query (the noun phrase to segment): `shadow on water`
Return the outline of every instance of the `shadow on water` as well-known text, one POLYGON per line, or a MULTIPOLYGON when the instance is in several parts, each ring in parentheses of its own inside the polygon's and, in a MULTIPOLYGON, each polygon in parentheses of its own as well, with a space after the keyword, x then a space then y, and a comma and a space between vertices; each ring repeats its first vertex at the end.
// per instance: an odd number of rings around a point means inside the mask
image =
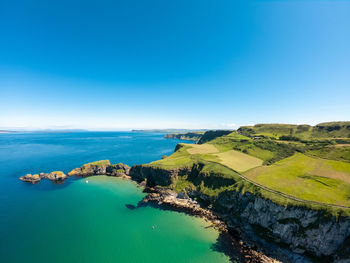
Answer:
POLYGON ((220 233, 216 241, 217 242, 210 247, 214 251, 222 253, 229 257, 229 258, 232 263, 245 262, 244 257, 240 251, 233 244, 233 242, 232 237, 225 233, 220 233))
MULTIPOLYGON (((217 252, 222 253, 229 257, 231 263, 235 263, 242 262, 253 263, 262 262, 257 257, 252 255, 251 251, 248 250, 246 246, 242 245, 239 241, 238 234, 232 232, 228 233, 220 232, 218 237, 215 242, 211 247, 212 250, 217 252)), ((124 205, 129 209, 133 210, 144 207, 150 207, 158 209, 165 211, 170 211, 180 213, 184 213, 193 216, 195 216, 189 212, 180 209, 178 210, 174 209, 174 207, 166 205, 159 205, 155 203, 149 203, 151 202, 145 203, 141 201, 137 205, 137 206, 129 204, 124 205)), ((204 228, 213 228, 211 225, 204 228)))
MULTIPOLYGON (((274 244, 269 242, 259 243, 261 242, 256 243, 252 246, 250 246, 246 243, 242 241, 240 234, 235 230, 231 228, 226 232, 220 232, 215 243, 211 245, 211 250, 217 252, 222 253, 228 257, 232 263, 241 263, 239 262, 250 263, 272 262, 276 259, 280 262, 303 262, 307 263, 316 262, 324 263, 333 262, 326 258, 314 258, 314 260, 310 260, 309 255, 304 255, 304 256, 292 253, 288 250, 284 250, 279 247, 278 244, 274 244)), ((129 204, 124 205, 129 209, 133 210, 144 207, 150 207, 166 211, 170 211, 195 216, 189 212, 181 209, 177 210, 170 206, 164 204, 160 205, 151 202, 145 203, 141 201, 136 206, 129 204)), ((214 227, 211 225, 204 228, 209 228, 214 227)), ((347 249, 345 253, 349 253, 347 249)), ((350 245, 350 239, 348 241, 350 245)))
POLYGON ((125 208, 126 207, 131 210, 133 210, 137 208, 137 206, 130 204, 125 204, 125 208))

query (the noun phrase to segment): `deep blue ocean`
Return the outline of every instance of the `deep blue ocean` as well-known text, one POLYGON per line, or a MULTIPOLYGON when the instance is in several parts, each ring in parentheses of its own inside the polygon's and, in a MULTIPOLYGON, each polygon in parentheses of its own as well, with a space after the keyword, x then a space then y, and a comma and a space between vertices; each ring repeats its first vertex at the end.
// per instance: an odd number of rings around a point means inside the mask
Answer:
POLYGON ((131 210, 127 208, 126 204, 136 205, 145 195, 133 182, 124 179, 101 176, 90 177, 88 185, 84 179, 69 178, 64 184, 54 184, 43 179, 39 184, 31 184, 20 181, 19 177, 28 173, 36 173, 60 170, 67 172, 86 163, 99 160, 108 159, 113 163, 121 162, 130 165, 147 163, 159 159, 164 155, 170 155, 180 140, 164 139, 164 134, 152 133, 117 132, 73 132, 71 133, 16 133, 0 134, 0 262, 8 263, 17 262, 58 262, 133 262, 137 263, 188 262, 229 262, 228 257, 214 249, 218 233, 210 228, 205 227, 209 224, 200 219, 179 213, 148 207, 131 210))

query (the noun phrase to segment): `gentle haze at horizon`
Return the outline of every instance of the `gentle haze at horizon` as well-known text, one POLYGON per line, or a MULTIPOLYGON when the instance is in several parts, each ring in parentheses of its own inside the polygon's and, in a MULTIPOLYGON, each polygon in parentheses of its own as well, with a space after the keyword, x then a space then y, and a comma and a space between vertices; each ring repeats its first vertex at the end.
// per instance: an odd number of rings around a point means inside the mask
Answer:
POLYGON ((195 0, 171 1, 113 0, 85 1, 2 0, 0 6, 0 129, 36 129, 59 128, 108 129, 153 128, 236 128, 240 125, 259 123, 305 123, 314 124, 327 121, 350 120, 350 1, 211 1, 195 0))

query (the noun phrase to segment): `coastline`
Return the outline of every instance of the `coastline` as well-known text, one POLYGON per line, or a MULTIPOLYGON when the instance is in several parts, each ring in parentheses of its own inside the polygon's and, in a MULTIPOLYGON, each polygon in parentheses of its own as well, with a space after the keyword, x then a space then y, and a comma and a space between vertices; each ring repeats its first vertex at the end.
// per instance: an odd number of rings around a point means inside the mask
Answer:
MULTIPOLYGON (((291 250, 279 246, 275 243, 257 236, 254 229, 250 229, 234 221, 226 211, 216 210, 209 204, 202 203, 204 197, 190 191, 187 195, 187 191, 175 192, 170 186, 173 177, 182 171, 169 171, 154 169, 148 166, 144 169, 139 165, 130 167, 121 163, 117 164, 111 164, 108 159, 85 164, 81 168, 76 168, 69 172, 66 177, 59 181, 62 183, 70 177, 85 177, 102 175, 123 178, 134 182, 147 194, 143 199, 139 201, 137 206, 126 206, 130 209, 149 205, 161 209, 170 210, 188 214, 197 217, 201 218, 211 223, 210 227, 212 227, 219 231, 220 235, 217 250, 226 254, 230 258, 232 262, 237 262, 237 255, 239 255, 239 261, 248 263, 263 262, 294 262, 307 263, 311 262, 308 254, 302 255, 305 251, 299 252, 291 250)), ((259 215, 261 209, 272 209, 276 212, 280 209, 268 201, 260 199, 249 204, 251 208, 257 205, 257 210, 250 210, 243 212, 256 218, 261 217, 266 217, 265 212, 259 215)), ((244 207, 251 201, 249 196, 245 196, 247 200, 241 199, 244 207)), ((58 177, 55 177, 50 180, 55 183, 58 177)), ((274 213, 268 216, 274 217, 274 213)), ((244 220, 249 219, 245 216, 244 220)), ((45 179, 51 179, 46 176, 45 179)), ((26 182, 33 182, 29 180, 26 182)))
POLYGON ((53 183, 63 183, 71 178, 85 178, 99 176, 117 177, 131 182, 141 189, 146 195, 143 199, 139 201, 137 207, 125 205, 130 209, 147 206, 151 206, 158 209, 168 210, 183 213, 200 218, 211 224, 207 227, 211 227, 218 231, 219 235, 215 249, 223 253, 229 257, 231 262, 237 262, 237 255, 239 255, 239 262, 256 263, 261 262, 265 263, 272 262, 280 262, 264 254, 262 248, 252 247, 255 245, 251 243, 248 245, 246 240, 243 240, 235 229, 229 227, 219 215, 207 208, 203 208, 198 202, 185 195, 178 194, 170 189, 159 187, 148 187, 146 181, 139 182, 129 175, 130 167, 122 164, 111 165, 108 160, 104 160, 83 165, 81 168, 74 168, 71 172, 64 174, 64 178, 56 177, 52 178, 48 176, 51 173, 42 173, 38 180, 33 181, 30 176, 26 179, 27 175, 19 179, 24 182, 37 184, 43 179, 49 180, 53 183))
POLYGON ((263 251, 263 248, 258 246, 252 247, 253 244, 248 244, 248 240, 244 240, 235 229, 229 227, 221 217, 213 211, 201 207, 199 203, 186 196, 181 197, 175 192, 169 189, 157 187, 148 187, 141 183, 139 187, 143 188, 147 195, 139 202, 138 207, 147 206, 149 205, 156 208, 184 213, 189 215, 203 219, 211 224, 209 227, 216 229, 219 233, 219 250, 228 256, 233 263, 237 259, 237 255, 239 255, 239 262, 256 263, 260 262, 264 263, 273 262, 282 262, 266 255, 266 251, 263 251))

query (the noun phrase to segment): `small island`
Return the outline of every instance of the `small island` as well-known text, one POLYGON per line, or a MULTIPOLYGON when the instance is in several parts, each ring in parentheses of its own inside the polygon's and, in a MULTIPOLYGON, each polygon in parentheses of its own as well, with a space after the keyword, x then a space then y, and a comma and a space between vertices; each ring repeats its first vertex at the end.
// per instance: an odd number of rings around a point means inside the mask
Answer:
POLYGON ((68 176, 61 171, 55 171, 48 173, 33 174, 28 174, 24 176, 20 177, 20 180, 27 182, 33 183, 37 183, 41 181, 40 180, 45 178, 46 179, 53 181, 61 181, 65 180, 68 176))
POLYGON ((24 182, 37 183, 43 179, 47 179, 53 181, 63 181, 71 176, 79 176, 84 177, 88 176, 101 175, 114 176, 118 177, 129 178, 128 173, 129 175, 130 167, 126 165, 121 163, 117 164, 111 164, 109 160, 100 160, 102 161, 97 161, 85 164, 81 168, 76 168, 66 174, 61 171, 55 171, 48 173, 33 174, 28 174, 19 178, 24 182))

